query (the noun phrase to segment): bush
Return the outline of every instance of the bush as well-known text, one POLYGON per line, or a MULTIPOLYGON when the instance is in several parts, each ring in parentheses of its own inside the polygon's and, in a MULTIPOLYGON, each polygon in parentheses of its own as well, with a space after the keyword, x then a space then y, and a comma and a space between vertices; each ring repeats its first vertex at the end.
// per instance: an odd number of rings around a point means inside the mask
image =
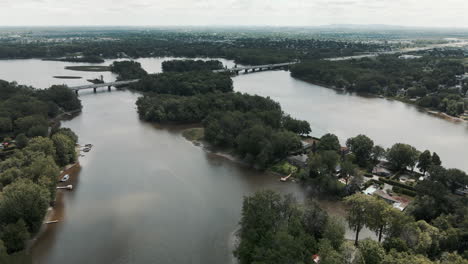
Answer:
POLYGON ((395 192, 399 194, 408 195, 406 196, 414 197, 418 194, 414 191, 407 189, 396 186, 395 186, 391 189, 395 192))
POLYGON ((381 177, 379 177, 379 179, 380 181, 388 184, 393 186, 397 186, 414 192, 415 190, 415 188, 407 185, 398 181, 388 179, 381 177))

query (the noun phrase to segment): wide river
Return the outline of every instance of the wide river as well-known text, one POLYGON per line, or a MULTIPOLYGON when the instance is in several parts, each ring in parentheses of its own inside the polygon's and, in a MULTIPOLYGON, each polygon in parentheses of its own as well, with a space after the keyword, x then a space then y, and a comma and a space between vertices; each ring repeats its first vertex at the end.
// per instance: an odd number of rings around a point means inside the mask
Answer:
MULTIPOLYGON (((33 263, 55 264, 68 263, 204 263, 232 263, 233 235, 240 217, 243 196, 262 189, 272 189, 284 193, 293 193, 300 201, 310 197, 298 184, 278 182, 278 177, 253 170, 195 146, 182 137, 180 128, 155 126, 138 120, 135 101, 140 94, 130 92, 104 89, 95 94, 91 91, 80 91, 84 111, 72 120, 63 122, 63 126, 72 128, 79 136, 81 144, 90 143, 94 145, 92 151, 80 158, 81 169, 73 173, 71 181, 75 188, 70 192, 59 192, 54 216, 60 223, 46 226, 31 250, 33 263)), ((385 147, 397 142, 410 143, 420 149, 436 151, 442 158, 445 165, 468 170, 468 126, 463 123, 452 123, 429 115, 403 103, 376 98, 367 98, 341 93, 293 79, 285 71, 270 71, 234 77, 235 90, 268 96, 280 102, 285 112, 310 122, 315 136, 330 132, 337 134, 344 144, 346 138, 363 132, 385 147)), ((61 83, 72 85, 84 84, 86 78, 95 78, 101 73, 68 71, 62 68, 70 63, 33 60, 0 60, 0 78, 42 88, 61 83), (54 75, 72 75, 84 77, 77 80, 53 79, 54 75)), ((148 72, 160 72, 162 58, 138 59, 148 72)), ((342 215, 343 209, 338 203, 319 201, 333 215, 342 215)), ((111 73, 103 73, 105 81, 116 79, 111 73)), ((366 230, 362 237, 372 235, 366 230)), ((223 60, 229 67, 233 63, 223 60)), ((352 238, 352 232, 348 231, 347 236, 352 238)))

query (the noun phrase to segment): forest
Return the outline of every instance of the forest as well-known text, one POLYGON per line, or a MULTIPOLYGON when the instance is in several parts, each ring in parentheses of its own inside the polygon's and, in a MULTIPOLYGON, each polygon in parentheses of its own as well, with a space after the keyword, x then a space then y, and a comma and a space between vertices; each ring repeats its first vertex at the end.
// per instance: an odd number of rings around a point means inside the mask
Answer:
POLYGON ((462 114, 467 107, 463 98, 467 94, 468 88, 467 82, 458 88, 455 86, 461 83, 455 77, 465 73, 464 65, 459 61, 448 58, 429 55, 414 59, 403 59, 395 55, 381 55, 375 58, 365 58, 357 60, 333 61, 308 61, 292 66, 291 71, 292 76, 309 82, 346 90, 352 92, 374 94, 397 98, 401 98, 407 102, 415 103, 420 106, 444 112, 454 116, 462 114))
POLYGON ((147 121, 163 123, 167 122, 186 123, 202 123, 205 130, 205 140, 216 146, 233 150, 246 161, 261 168, 265 168, 273 162, 284 157, 290 152, 301 148, 301 143, 298 135, 306 135, 311 132, 309 124, 305 121, 296 120, 284 114, 279 104, 268 98, 238 93, 209 93, 192 96, 160 95, 145 96, 138 99, 137 104, 140 118, 147 121))
POLYGON ((78 138, 70 129, 57 127, 54 122, 62 113, 81 110, 81 103, 73 92, 65 86, 53 86, 48 89, 41 90, 19 85, 0 80, 0 126, 2 141, 0 168, 0 260, 8 260, 8 255, 22 250, 26 247, 26 242, 36 234, 41 226, 48 207, 55 199, 56 187, 62 166, 75 162, 77 158, 75 148, 78 138))
POLYGON ((200 71, 211 71, 221 69, 223 68, 223 63, 218 60, 210 60, 206 61, 200 60, 171 60, 169 61, 164 61, 162 64, 162 68, 163 72, 177 72, 200 71))
POLYGON ((387 49, 387 46, 354 41, 342 41, 321 39, 301 38, 290 36, 280 37, 273 35, 251 34, 247 36, 225 33, 213 34, 209 32, 181 32, 161 30, 145 30, 140 32, 125 31, 111 32, 105 32, 79 40, 59 42, 42 42, 38 41, 30 42, 4 41, 0 46, 0 59, 25 58, 57 58, 79 53, 85 56, 98 56, 104 58, 132 58, 164 56, 187 57, 207 57, 233 59, 236 63, 253 65, 286 62, 298 59, 314 59, 352 55, 361 52, 367 52, 387 49))
POLYGON ((238 234, 240 241, 234 253, 241 264, 260 263, 310 263, 333 264, 404 264, 408 263, 417 264, 466 264, 468 261, 455 251, 458 243, 463 243, 460 236, 466 236, 466 226, 461 230, 452 227, 457 223, 459 215, 443 215, 429 223, 424 220, 419 220, 408 214, 393 208, 386 202, 375 197, 362 194, 355 194, 345 199, 348 225, 353 229, 360 229, 365 226, 377 233, 385 233, 385 241, 376 241, 368 238, 353 243, 345 239, 345 224, 336 217, 330 216, 315 201, 308 201, 304 204, 299 203, 289 195, 283 196, 272 191, 267 190, 258 192, 250 196, 244 197, 242 212, 238 234))

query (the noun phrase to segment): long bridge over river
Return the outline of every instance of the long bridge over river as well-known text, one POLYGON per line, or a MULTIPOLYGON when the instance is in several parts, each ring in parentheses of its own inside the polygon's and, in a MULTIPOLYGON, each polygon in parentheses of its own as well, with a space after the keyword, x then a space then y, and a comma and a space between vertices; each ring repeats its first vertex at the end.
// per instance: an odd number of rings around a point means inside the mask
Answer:
MULTIPOLYGON (((237 65, 232 68, 225 68, 212 71, 215 72, 227 72, 232 73, 237 75, 243 71, 244 73, 260 71, 266 70, 270 70, 289 67, 290 66, 299 62, 287 62, 289 63, 269 64, 263 65, 247 66, 243 66, 237 67, 237 65)), ((77 86, 69 87, 73 91, 78 94, 78 91, 82 90, 91 89, 95 92, 97 91, 97 88, 103 87, 107 87, 110 92, 112 86, 116 87, 117 86, 125 85, 138 82, 140 79, 134 79, 132 80, 118 81, 93 84, 77 86)))

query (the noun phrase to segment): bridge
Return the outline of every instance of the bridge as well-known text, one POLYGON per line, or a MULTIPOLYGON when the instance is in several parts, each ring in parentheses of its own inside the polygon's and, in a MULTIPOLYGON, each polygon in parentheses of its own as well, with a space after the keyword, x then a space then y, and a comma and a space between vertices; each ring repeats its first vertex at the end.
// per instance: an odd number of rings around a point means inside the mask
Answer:
POLYGON ((93 89, 95 93, 96 91, 96 89, 100 87, 108 87, 109 92, 110 91, 112 86, 117 86, 129 84, 138 82, 140 80, 138 79, 132 79, 134 80, 119 81, 103 83, 93 84, 78 86, 70 87, 68 88, 74 91, 78 94, 78 91, 88 89, 93 89))
POLYGON ((216 70, 213 71, 216 72, 227 72, 234 73, 238 76, 239 72, 243 71, 248 74, 249 70, 252 72, 267 70, 269 70, 286 67, 299 63, 297 62, 286 62, 288 63, 268 64, 264 65, 246 66, 237 67, 237 64, 235 67, 216 70))
MULTIPOLYGON (((294 64, 296 64, 299 62, 289 62, 287 63, 271 64, 251 66, 245 66, 237 67, 237 65, 232 68, 226 68, 212 71, 215 72, 226 72, 235 73, 237 76, 243 70, 246 74, 250 71, 253 72, 287 67, 294 64)), ((77 95, 80 90, 92 89, 96 94, 97 88, 103 87, 107 87, 110 92, 112 86, 116 86, 125 85, 138 82, 140 79, 134 79, 132 80, 118 81, 93 84, 77 86, 69 87, 69 89, 73 90, 77 95)))

